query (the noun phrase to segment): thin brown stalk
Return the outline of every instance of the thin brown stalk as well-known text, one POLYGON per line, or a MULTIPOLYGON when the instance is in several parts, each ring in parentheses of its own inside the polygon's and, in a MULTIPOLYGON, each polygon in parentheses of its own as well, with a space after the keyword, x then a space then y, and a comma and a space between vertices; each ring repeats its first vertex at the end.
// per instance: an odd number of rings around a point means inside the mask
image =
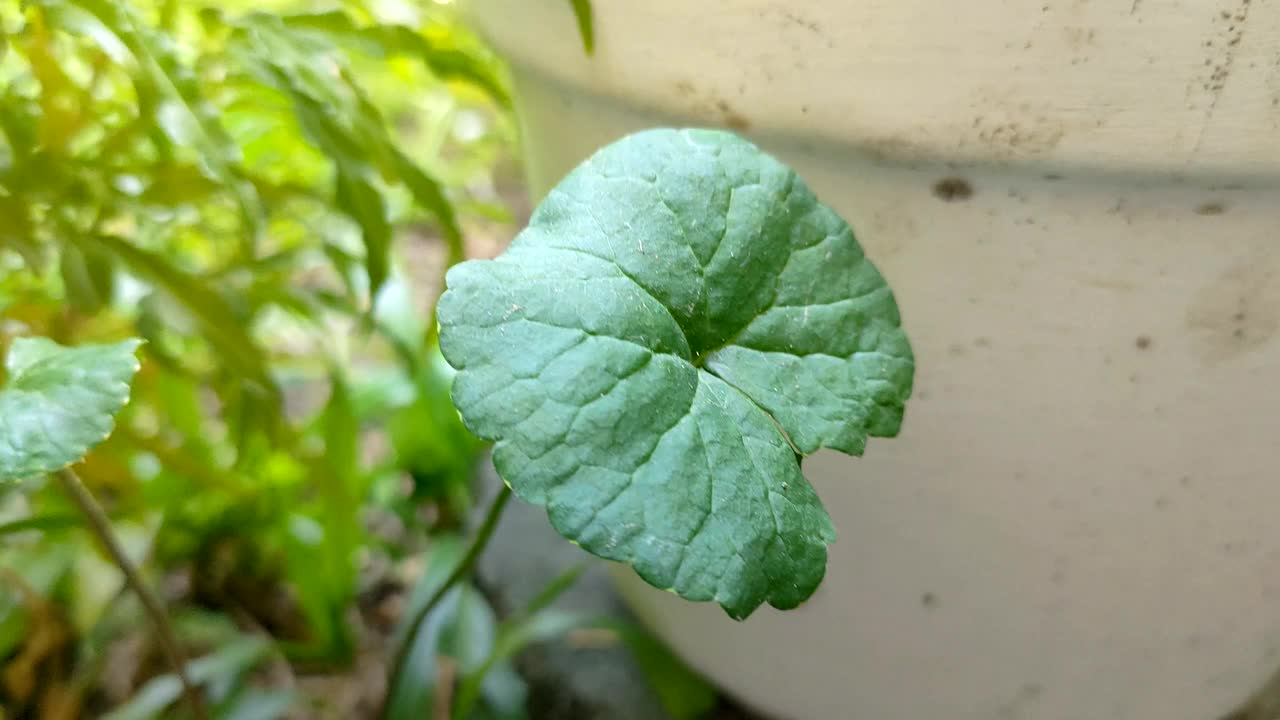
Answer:
POLYGON ((144 582, 138 569, 126 554, 110 523, 108 516, 90 491, 73 471, 68 468, 57 472, 56 477, 86 519, 91 530, 103 545, 124 575, 127 583, 138 596, 155 629, 162 649, 180 681, 193 716, 197 720, 207 720, 208 716, 201 696, 187 673, 185 656, 180 647, 161 601, 144 582))

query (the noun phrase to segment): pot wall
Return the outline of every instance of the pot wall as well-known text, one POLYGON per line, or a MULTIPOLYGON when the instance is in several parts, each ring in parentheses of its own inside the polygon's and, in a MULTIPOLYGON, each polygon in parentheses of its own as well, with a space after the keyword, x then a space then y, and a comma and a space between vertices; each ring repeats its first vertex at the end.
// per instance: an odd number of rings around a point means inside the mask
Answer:
POLYGON ((713 606, 685 603, 620 571, 621 584, 636 612, 693 664, 751 704, 784 718, 1208 720, 1222 716, 1250 695, 1280 663, 1280 527, 1276 523, 1280 366, 1279 132, 1272 94, 1280 90, 1274 51, 1280 32, 1280 7, 1260 2, 1035 2, 1013 10, 994 0, 941 10, 930 0, 879 2, 701 2, 596 0, 598 56, 585 59, 563 0, 471 0, 480 27, 513 59, 532 186, 539 195, 594 149, 630 131, 658 124, 721 124, 743 132, 791 165, 846 218, 894 289, 918 358, 917 389, 900 438, 871 442, 864 459, 819 452, 804 465, 839 529, 823 586, 804 608, 783 614, 766 608, 739 625, 713 606), (1205 71, 1220 77, 1206 90, 1193 83, 1205 71))

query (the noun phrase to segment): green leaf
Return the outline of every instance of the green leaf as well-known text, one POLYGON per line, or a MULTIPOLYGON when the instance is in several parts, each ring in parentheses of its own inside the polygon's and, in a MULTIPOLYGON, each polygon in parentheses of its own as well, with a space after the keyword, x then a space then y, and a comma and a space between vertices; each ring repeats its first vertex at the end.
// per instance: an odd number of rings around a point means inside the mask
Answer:
MULTIPOLYGON (((497 618, 482 595, 469 585, 461 584, 448 592, 442 600, 424 619, 401 675, 393 678, 383 717, 387 720, 415 720, 432 715, 441 694, 440 681, 473 672, 484 664, 494 646, 497 633, 497 618), (453 664, 453 672, 443 672, 442 658, 453 664)), ((446 580, 463 556, 466 548, 456 538, 445 537, 435 540, 426 570, 412 592, 403 616, 407 619, 415 618, 422 607, 446 580)), ((523 685, 505 665, 495 668, 495 692, 486 694, 488 718, 520 718, 525 694, 523 685)), ((409 629, 406 621, 396 632, 402 639, 409 629)))
POLYGON ((446 262, 452 264, 463 261, 465 254, 465 248, 461 230, 454 210, 438 181, 433 178, 400 151, 394 151, 393 162, 396 172, 417 203, 434 214, 440 223, 447 249, 446 262))
POLYGON ((334 367, 330 373, 331 395, 322 415, 325 451, 325 464, 330 472, 338 476, 344 495, 348 495, 359 487, 360 464, 359 459, 359 440, 361 428, 353 410, 351 395, 346 378, 340 369, 334 367))
POLYGON ((481 88, 503 107, 510 107, 510 98, 504 82, 495 69, 497 62, 485 63, 486 57, 477 49, 464 49, 457 46, 458 28, 429 28, 434 31, 429 36, 402 25, 384 24, 365 26, 357 25, 348 13, 339 11, 283 15, 280 20, 291 29, 325 35, 334 41, 350 46, 370 56, 383 59, 399 55, 417 58, 439 78, 467 82, 481 88))
MULTIPOLYGON (((104 234, 76 236, 69 239, 87 252, 97 251, 116 259, 134 275, 164 290, 198 322, 203 335, 219 352, 221 361, 239 376, 239 381, 246 391, 271 400, 260 404, 264 408, 273 408, 280 394, 279 388, 269 372, 266 359, 261 349, 245 326, 245 321, 203 277, 187 272, 173 265, 161 255, 136 246, 120 238, 104 234)), ((271 409, 259 420, 270 426, 276 424, 275 410, 271 409)))
POLYGON ((405 636, 410 632, 409 621, 420 613, 423 607, 445 582, 465 553, 465 545, 460 538, 453 535, 443 535, 432 538, 426 566, 410 594, 401 616, 402 620, 396 631, 396 641, 393 645, 399 645, 405 636))
POLYGON ((495 260, 466 262, 450 270, 438 314, 443 355, 459 371, 452 396, 469 430, 497 442, 493 456, 496 469, 522 499, 546 506, 553 527, 594 555, 630 564, 649 583, 695 601, 717 601, 734 618, 743 619, 764 601, 784 610, 806 601, 821 581, 834 529, 817 496, 800 471, 800 457, 823 447, 860 455, 868 436, 895 436, 912 383, 914 361, 889 287, 861 250, 847 224, 817 199, 795 173, 748 142, 726 131, 660 129, 629 136, 599 151, 552 190, 506 253, 495 260))
POLYGON ((460 236, 453 211, 438 184, 395 149, 382 116, 334 54, 323 35, 318 37, 290 28, 277 15, 253 14, 240 21, 239 33, 248 57, 243 61, 263 82, 285 94, 290 100, 302 130, 307 139, 333 161, 336 166, 334 204, 359 225, 366 256, 365 263, 371 296, 376 295, 389 273, 393 233, 383 195, 375 180, 379 171, 400 176, 416 199, 439 217, 448 237, 460 236), (316 67, 320 57, 333 62, 332 72, 322 72, 316 67))
POLYGON ((110 258, 98 252, 86 252, 73 245, 64 245, 59 257, 60 272, 69 304, 87 315, 100 311, 110 303, 114 289, 114 272, 110 258))
POLYGON ((354 172, 340 166, 336 179, 335 203, 359 224, 366 255, 365 262, 371 293, 376 293, 388 276, 390 265, 390 252, 392 240, 392 228, 387 218, 385 205, 381 194, 365 174, 354 172))
POLYGON ((85 523, 82 515, 72 512, 64 512, 62 513, 51 513, 0 523, 0 538, 18 533, 34 531, 47 532, 53 532, 78 527, 85 523))
POLYGON ((230 190, 238 205, 245 230, 244 250, 249 251, 262 229, 263 209, 252 185, 236 175, 235 166, 239 159, 239 150, 220 122, 217 109, 203 96, 197 75, 180 59, 171 37, 157 31, 142 21, 133 5, 121 0, 39 0, 64 26, 80 29, 99 43, 104 52, 119 59, 121 45, 133 56, 136 66, 132 79, 137 89, 140 104, 144 104, 143 116, 153 116, 156 125, 174 145, 191 147, 196 150, 204 172, 230 190))
POLYGON ((399 463, 415 478, 415 496, 430 496, 438 499, 458 493, 466 500, 477 457, 486 445, 466 430, 449 398, 455 372, 444 359, 436 345, 429 347, 414 381, 416 394, 412 403, 388 414, 385 419, 387 431, 399 463))
POLYGON ((551 581, 522 612, 502 622, 492 651, 486 662, 463 679, 454 706, 454 720, 467 720, 482 690, 487 690, 492 678, 491 671, 502 667, 530 645, 554 640, 575 630, 595 630, 607 632, 617 637, 630 651, 672 720, 696 720, 704 717, 714 706, 718 697, 715 689, 660 642, 639 626, 609 617, 597 617, 551 607, 551 603, 576 581, 584 566, 579 564, 551 581))
POLYGON ((81 460, 92 448, 107 438, 113 429, 115 416, 128 401, 131 379, 140 367, 135 352, 141 341, 131 339, 112 345, 88 345, 69 349, 45 338, 19 338, 13 341, 6 363, 7 381, 0 391, 0 481, 20 479, 56 471, 81 460))
POLYGON ((586 567, 586 563, 580 563, 561 573, 537 594, 520 613, 504 621, 499 628, 496 640, 489 655, 480 666, 463 678, 454 705, 453 719, 468 720, 486 685, 491 682, 491 670, 508 662, 529 645, 559 637, 568 631, 586 624, 585 616, 548 607, 576 582, 586 567))
POLYGON ((593 54, 594 46, 593 14, 590 0, 569 0, 577 21, 585 52, 589 55, 593 54))
POLYGON ((359 85, 348 76, 348 85, 356 99, 355 112, 358 126, 364 129, 363 136, 382 149, 390 168, 406 187, 417 203, 434 214, 439 220, 448 251, 446 262, 451 265, 464 259, 465 250, 461 231, 455 212, 439 182, 428 174, 411 159, 397 148, 378 109, 359 85))
POLYGON ((219 710, 218 717, 222 720, 277 720, 288 716, 297 699, 294 692, 287 690, 261 690, 253 688, 246 688, 234 696, 219 710))
MULTIPOLYGON (((210 692, 215 697, 225 694, 228 689, 238 685, 245 674, 263 661, 271 653, 271 644, 263 637, 243 636, 229 642, 210 655, 202 657, 187 664, 187 673, 194 684, 223 692, 210 692)), ((104 716, 102 720, 148 720, 159 717, 164 710, 176 702, 182 694, 182 684, 175 674, 167 674, 149 681, 128 702, 104 716)))
POLYGON ((319 505, 315 515, 322 528, 321 546, 307 556, 308 577, 314 579, 313 586, 306 588, 307 596, 302 602, 312 626, 320 630, 317 634, 325 640, 327 654, 340 659, 348 659, 353 651, 353 641, 344 614, 352 599, 356 585, 356 556, 363 539, 360 515, 364 488, 358 453, 360 429, 352 409, 349 388, 340 370, 334 368, 330 375, 331 395, 319 419, 326 452, 311 462, 311 479, 319 505))
POLYGON ((583 562, 570 567, 554 578, 536 595, 530 601, 523 611, 525 617, 531 616, 547 608, 576 583, 587 567, 587 563, 583 562))

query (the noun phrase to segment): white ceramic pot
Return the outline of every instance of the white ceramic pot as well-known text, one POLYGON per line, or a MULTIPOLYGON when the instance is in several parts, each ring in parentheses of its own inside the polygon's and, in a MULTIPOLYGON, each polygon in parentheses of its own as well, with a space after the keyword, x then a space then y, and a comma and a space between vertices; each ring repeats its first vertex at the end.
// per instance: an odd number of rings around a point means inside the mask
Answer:
POLYGON ((532 187, 540 194, 591 151, 627 132, 657 124, 717 124, 740 130, 793 166, 848 221, 897 294, 918 361, 917 389, 900 439, 872 442, 861 460, 821 453, 804 465, 840 530, 823 587, 805 607, 785 614, 766 608, 739 625, 713 606, 690 604, 626 578, 622 584, 638 614, 687 659, 745 701, 779 717, 813 720, 996 720, 1214 720, 1238 705, 1280 665, 1280 244, 1280 3, 1257 0, 972 0, 963 4, 920 0, 595 0, 597 51, 585 58, 566 0, 469 0, 469 12, 514 67, 532 187))

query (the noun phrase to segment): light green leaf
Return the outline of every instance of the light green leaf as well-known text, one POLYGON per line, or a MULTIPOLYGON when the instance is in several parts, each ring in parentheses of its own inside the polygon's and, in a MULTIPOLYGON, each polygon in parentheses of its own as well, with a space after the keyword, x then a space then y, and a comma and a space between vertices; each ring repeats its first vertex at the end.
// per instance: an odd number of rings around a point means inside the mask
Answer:
MULTIPOLYGON (((253 636, 242 636, 230 641, 213 653, 187 663, 187 674, 194 684, 208 687, 215 699, 220 699, 239 684, 245 674, 266 659, 271 652, 271 645, 265 638, 253 636)), ((159 716, 182 696, 182 684, 175 674, 166 674, 148 682, 126 703, 104 716, 103 720, 150 720, 159 716)))
POLYGON ((228 700, 226 704, 219 709, 219 717, 223 720, 276 720, 287 717, 297 700, 294 692, 289 690, 262 690, 254 688, 245 688, 228 700))
POLYGON ((281 16, 281 21, 291 29, 321 34, 373 57, 384 59, 400 55, 417 58, 439 78, 472 83, 486 92, 502 106, 510 106, 509 92, 495 67, 499 64, 487 57, 476 48, 460 48, 457 41, 462 32, 460 28, 432 27, 429 36, 402 25, 384 24, 365 26, 357 25, 348 13, 339 10, 281 16))
POLYGON ((401 152, 395 150, 392 161, 397 174, 417 203, 434 214, 440 223, 442 233, 447 249, 446 262, 451 264, 461 262, 466 254, 461 230, 454 209, 439 183, 401 152))
POLYGON ((439 220, 448 251, 445 261, 451 265, 465 258, 462 234, 454 209, 439 182, 398 149, 394 140, 388 132, 384 121, 376 106, 354 79, 348 76, 348 85, 356 99, 354 111, 357 126, 364 129, 362 135, 373 145, 381 148, 391 170, 407 188, 417 203, 434 214, 439 220))
MULTIPOLYGON (((360 226, 370 291, 374 296, 388 276, 393 233, 383 195, 376 182, 377 170, 398 170, 401 163, 379 111, 369 102, 325 40, 287 27, 279 16, 254 13, 241 21, 238 33, 247 51, 244 63, 266 84, 285 94, 293 105, 294 112, 307 139, 333 161, 336 166, 334 204, 360 226)), ((455 227, 451 209, 439 188, 430 177, 422 173, 405 181, 412 193, 440 217, 446 228, 455 227), (420 181, 417 186, 409 184, 409 180, 420 181)))
POLYGON ((376 293, 388 276, 390 265, 390 252, 392 240, 392 229, 386 214, 386 208, 381 194, 367 176, 340 166, 336 178, 335 201, 338 207, 355 220, 360 227, 366 254, 365 261, 371 292, 376 293))
POLYGON ((128 401, 131 379, 140 367, 135 352, 141 341, 128 340, 112 345, 88 345, 69 349, 44 338, 19 338, 13 341, 6 363, 7 381, 0 391, 0 481, 20 479, 56 471, 81 460, 92 448, 107 438, 113 429, 115 416, 128 401))
POLYGON ((331 396, 318 420, 324 441, 325 454, 311 461, 311 481, 319 503, 314 515, 323 529, 320 546, 306 555, 307 577, 315 581, 305 590, 308 596, 301 602, 314 628, 325 628, 316 635, 326 639, 326 651, 336 657, 347 658, 353 651, 353 640, 343 616, 352 599, 356 582, 356 556, 362 538, 360 513, 364 487, 358 454, 360 427, 352 409, 349 389, 341 371, 335 368, 331 371, 331 396))
POLYGON ((726 131, 661 129, 629 136, 598 152, 554 188, 508 251, 495 260, 466 262, 451 269, 438 313, 444 357, 459 370, 452 396, 468 427, 480 437, 496 440, 495 468, 521 498, 545 506, 558 532, 600 557, 631 564, 644 580, 694 601, 716 600, 733 618, 744 618, 764 601, 783 609, 798 606, 822 580, 834 529, 817 496, 800 471, 799 457, 824 447, 860 455, 868 436, 895 436, 912 383, 914 361, 889 287, 861 250, 847 224, 817 199, 795 173, 748 142, 726 131))
POLYGON ((174 145, 191 147, 196 150, 204 172, 230 190, 238 205, 245 228, 245 249, 250 250, 262 228, 263 209, 252 185, 236 175, 235 165, 239 159, 239 150, 221 124, 215 107, 204 97, 196 73, 182 61, 171 37, 159 32, 142 20, 133 4, 119 0, 39 0, 61 22, 61 26, 80 30, 95 40, 108 56, 120 59, 122 46, 132 55, 136 66, 132 79, 142 102, 154 116, 155 123, 174 145))
POLYGON ((48 533, 64 530, 81 526, 84 522, 83 516, 73 512, 61 512, 40 515, 7 522, 0 523, 0 540, 10 535, 26 532, 36 531, 48 533))
POLYGON ((590 0, 569 0, 577 21, 585 52, 589 55, 593 54, 594 48, 594 34, 592 6, 590 0))
POLYGON ((240 377, 240 383, 246 391, 270 399, 261 406, 267 410, 260 419, 264 425, 273 426, 278 420, 273 409, 281 392, 268 369, 267 361, 258 343, 254 341, 244 318, 237 314, 224 297, 203 277, 188 272, 172 264, 163 256, 111 235, 71 236, 70 241, 87 252, 95 251, 116 259, 134 275, 163 290, 198 322, 203 335, 220 353, 220 360, 240 377))

